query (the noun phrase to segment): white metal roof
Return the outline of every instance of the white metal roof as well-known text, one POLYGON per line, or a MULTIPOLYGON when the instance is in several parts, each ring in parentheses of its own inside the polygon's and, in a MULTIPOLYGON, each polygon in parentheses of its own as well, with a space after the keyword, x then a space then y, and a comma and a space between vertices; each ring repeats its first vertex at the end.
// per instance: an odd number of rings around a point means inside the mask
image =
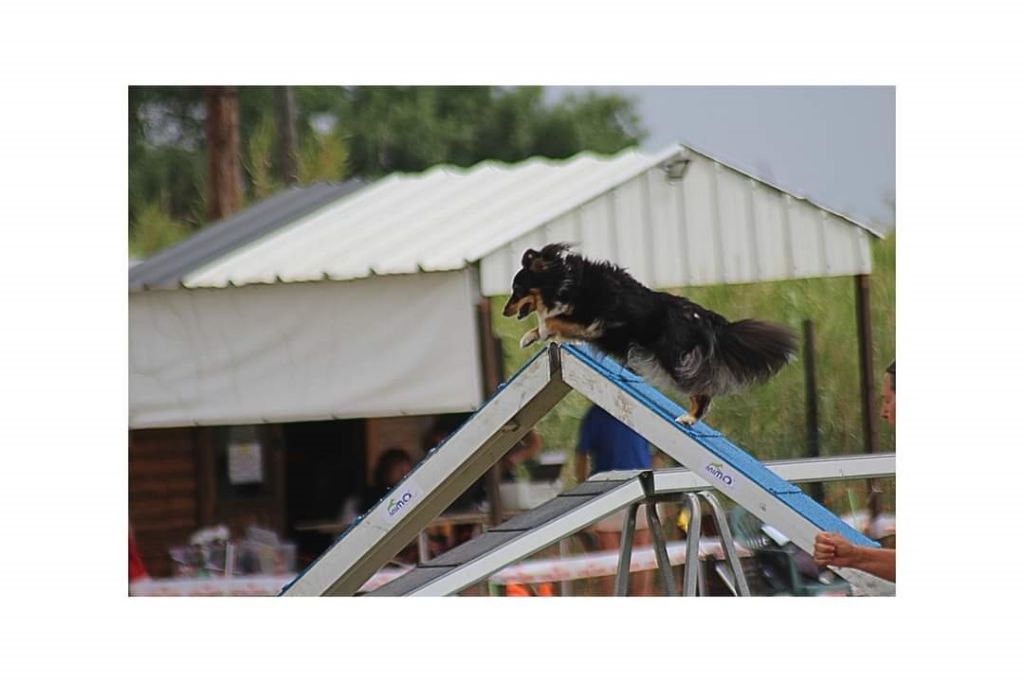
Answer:
POLYGON ((182 280, 185 287, 216 287, 261 283, 359 279, 367 276, 455 270, 479 261, 484 295, 506 293, 523 249, 554 240, 574 241, 584 254, 613 260, 629 268, 642 282, 658 287, 870 272, 867 228, 835 213, 788 194, 687 147, 673 146, 653 155, 630 149, 608 158, 584 153, 563 162, 537 158, 515 164, 484 162, 467 169, 441 165, 419 174, 394 174, 319 209, 192 272, 182 280), (688 160, 682 181, 669 180, 664 165, 679 158, 688 160))

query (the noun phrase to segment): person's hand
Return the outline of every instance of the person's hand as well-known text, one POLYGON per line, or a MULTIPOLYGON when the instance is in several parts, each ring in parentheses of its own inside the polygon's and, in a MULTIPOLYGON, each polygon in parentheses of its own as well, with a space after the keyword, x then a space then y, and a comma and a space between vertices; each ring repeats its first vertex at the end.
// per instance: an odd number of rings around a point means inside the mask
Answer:
POLYGON ((835 533, 820 533, 815 537, 814 548, 814 560, 819 565, 830 565, 840 567, 851 566, 856 560, 856 547, 842 536, 835 533))

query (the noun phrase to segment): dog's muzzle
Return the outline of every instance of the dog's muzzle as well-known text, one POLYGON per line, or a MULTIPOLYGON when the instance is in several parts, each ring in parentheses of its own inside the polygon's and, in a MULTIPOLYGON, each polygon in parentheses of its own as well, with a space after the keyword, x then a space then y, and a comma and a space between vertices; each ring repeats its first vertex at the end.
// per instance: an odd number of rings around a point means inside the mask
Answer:
POLYGON ((506 305, 503 311, 503 315, 506 317, 510 317, 516 314, 518 319, 522 319, 529 315, 532 311, 533 306, 528 299, 521 299, 517 300, 510 300, 506 305))

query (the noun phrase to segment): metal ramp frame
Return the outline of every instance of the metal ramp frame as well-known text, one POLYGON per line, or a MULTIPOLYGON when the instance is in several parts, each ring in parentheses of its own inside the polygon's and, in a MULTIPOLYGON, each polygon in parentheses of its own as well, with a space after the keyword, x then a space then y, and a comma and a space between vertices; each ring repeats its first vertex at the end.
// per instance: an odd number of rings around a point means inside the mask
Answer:
MULTIPOLYGON (((616 595, 626 594, 625 568, 629 565, 635 508, 644 503, 652 511, 653 503, 668 500, 680 501, 692 508, 700 502, 695 493, 700 493, 715 514, 727 559, 733 559, 728 550, 731 544, 728 527, 707 482, 686 468, 649 471, 608 472, 601 474, 537 507, 521 514, 428 561, 365 596, 442 596, 454 594, 483 580, 494 573, 537 552, 591 525, 598 520, 623 508, 628 508, 620 556, 616 595)), ((819 461, 805 459, 776 461, 766 465, 773 473, 791 482, 881 477, 894 474, 894 454, 878 454, 826 458, 819 461)), ((699 514, 691 514, 693 532, 688 535, 687 566, 692 570, 684 572, 684 595, 696 594, 699 571, 688 560, 696 551, 700 533, 699 514)), ((675 587, 668 587, 665 592, 672 594, 675 587)), ((657 548, 659 539, 651 538, 657 548)))
MULTIPOLYGON (((582 347, 552 344, 533 357, 451 436, 428 455, 390 493, 339 537, 333 546, 281 591, 283 596, 354 595, 367 580, 506 453, 527 431, 571 390, 579 391, 689 470, 682 475, 699 477, 710 489, 717 490, 779 530, 805 551, 812 551, 814 535, 821 530, 840 533, 858 545, 878 546, 776 473, 703 423, 690 428, 673 421, 685 411, 630 371, 582 347)), ((487 539, 469 548, 478 538, 434 560, 443 559, 449 564, 424 565, 421 585, 436 594, 456 581, 442 578, 467 562, 475 564, 488 560, 499 546, 524 548, 522 536, 533 535, 560 517, 564 526, 587 524, 613 510, 594 516, 600 506, 623 501, 616 509, 645 497, 644 485, 634 471, 631 481, 591 480, 561 496, 564 511, 545 520, 545 504, 478 537, 487 539)), ((840 569, 843 576, 856 581, 858 572, 840 569)))

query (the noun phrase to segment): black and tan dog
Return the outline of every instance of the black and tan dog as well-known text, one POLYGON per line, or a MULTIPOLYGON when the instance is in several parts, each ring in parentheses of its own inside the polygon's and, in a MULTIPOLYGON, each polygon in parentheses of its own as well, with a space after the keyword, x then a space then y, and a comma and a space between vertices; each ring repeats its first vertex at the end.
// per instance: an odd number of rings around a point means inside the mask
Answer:
POLYGON ((571 252, 566 244, 549 244, 539 251, 527 250, 522 257, 522 268, 514 277, 512 295, 504 309, 504 316, 518 315, 519 319, 536 312, 539 325, 525 334, 519 343, 522 347, 551 338, 562 341, 584 340, 654 384, 674 386, 691 397, 691 411, 676 420, 692 426, 707 413, 713 397, 771 377, 796 356, 796 337, 790 329, 781 325, 751 319, 731 322, 685 298, 650 290, 613 263, 591 261, 571 252))

